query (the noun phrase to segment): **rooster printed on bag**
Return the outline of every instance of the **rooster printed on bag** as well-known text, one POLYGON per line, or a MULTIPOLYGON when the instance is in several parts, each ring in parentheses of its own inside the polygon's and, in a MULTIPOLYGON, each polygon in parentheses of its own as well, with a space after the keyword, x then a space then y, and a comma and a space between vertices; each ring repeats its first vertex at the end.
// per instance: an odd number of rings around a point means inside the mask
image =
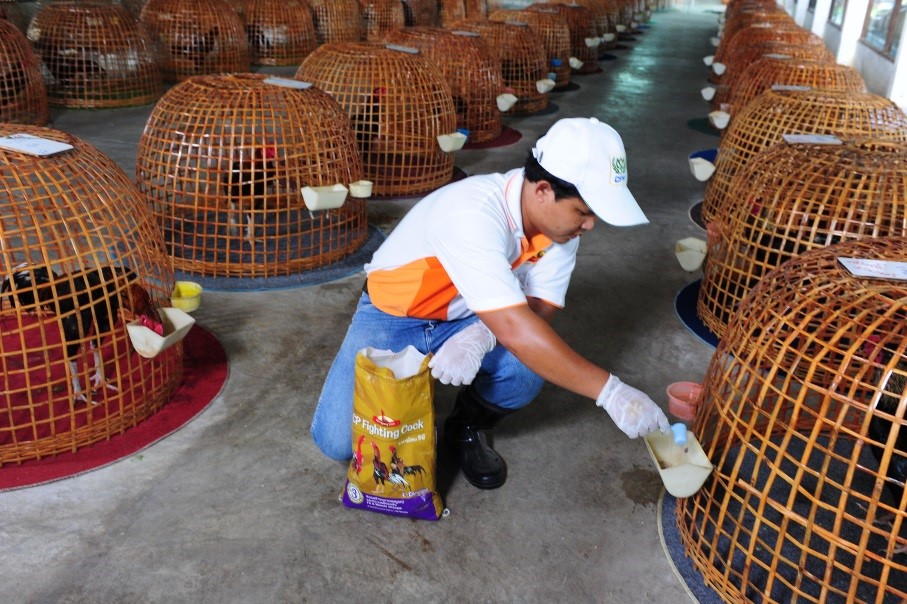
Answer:
POLYGON ((444 507, 435 485, 436 433, 434 424, 433 383, 428 366, 430 356, 422 355, 412 345, 399 352, 366 348, 358 352, 356 360, 352 430, 353 452, 342 500, 346 506, 392 515, 438 520, 444 507))

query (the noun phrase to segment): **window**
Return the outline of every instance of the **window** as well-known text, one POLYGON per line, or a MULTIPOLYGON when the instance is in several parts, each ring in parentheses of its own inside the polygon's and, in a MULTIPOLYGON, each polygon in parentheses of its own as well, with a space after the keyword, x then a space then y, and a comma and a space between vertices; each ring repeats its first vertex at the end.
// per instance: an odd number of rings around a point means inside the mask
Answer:
POLYGON ((832 0, 829 16, 829 22, 834 25, 840 28, 843 23, 844 14, 846 9, 846 0, 832 0))
POLYGON ((903 19, 902 0, 870 0, 862 39, 867 45, 883 54, 893 57, 896 53, 901 31, 903 27, 903 19))

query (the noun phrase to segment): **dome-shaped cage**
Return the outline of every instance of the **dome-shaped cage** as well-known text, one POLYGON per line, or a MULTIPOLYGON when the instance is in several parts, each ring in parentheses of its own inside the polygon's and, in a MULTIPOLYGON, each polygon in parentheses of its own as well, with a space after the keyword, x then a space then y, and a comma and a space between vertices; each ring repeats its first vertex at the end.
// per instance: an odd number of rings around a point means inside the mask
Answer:
POLYGON ((770 9, 744 12, 738 11, 727 16, 720 30, 721 40, 715 52, 723 52, 727 50, 723 43, 730 40, 736 32, 742 29, 755 26, 756 27, 793 27, 797 25, 793 17, 778 5, 770 9))
POLYGON ((465 19, 485 20, 489 14, 487 0, 464 0, 465 19))
POLYGON ((26 29, 28 21, 27 17, 18 0, 0 0, 0 20, 9 22, 19 31, 24 33, 26 29))
POLYGON ((309 0, 313 13, 317 37, 320 44, 346 42, 359 42, 363 40, 365 35, 362 22, 361 9, 358 0, 309 0))
POLYGON ((48 97, 50 105, 84 108, 107 108, 139 105, 153 102, 163 93, 159 54, 152 35, 124 6, 104 0, 63 0, 40 5, 28 26, 27 35, 43 63, 48 97))
POLYGON ((447 27, 456 22, 466 18, 466 7, 465 0, 438 0, 440 22, 442 27, 447 27))
POLYGON ((489 20, 505 22, 523 22, 527 24, 534 35, 540 39, 545 47, 547 58, 547 70, 554 74, 555 88, 564 88, 568 86, 570 81, 570 32, 565 18, 554 8, 523 10, 500 9, 495 11, 489 16, 489 20))
POLYGON ((617 46, 616 31, 609 16, 609 11, 607 3, 603 0, 578 0, 574 3, 588 8, 591 12, 591 20, 594 26, 595 34, 600 40, 599 52, 617 46))
POLYGON ((715 162, 715 170, 706 185, 702 208, 702 217, 705 222, 722 222, 726 216, 724 204, 737 202, 727 196, 733 178, 745 169, 751 157, 768 146, 783 141, 783 134, 825 134, 851 139, 868 137, 894 141, 907 141, 907 115, 889 99, 868 93, 815 90, 775 90, 769 89, 751 101, 736 116, 723 137, 715 162))
POLYGON ((464 20, 450 26, 454 30, 471 31, 479 34, 487 43, 489 49, 499 57, 504 86, 511 88, 518 101, 505 113, 505 115, 531 113, 543 110, 547 107, 549 99, 547 92, 541 92, 536 83, 547 77, 547 61, 545 47, 525 22, 509 22, 486 20, 464 20))
POLYGON ((907 262, 907 239, 899 237, 850 241, 805 253, 768 274, 750 293, 719 344, 710 363, 692 429, 715 468, 710 478, 695 495, 677 500, 676 519, 684 549, 709 586, 732 602, 903 602, 907 596, 907 559, 895 551, 907 548, 907 500, 904 493, 907 462, 907 280, 857 277, 841 264, 839 257, 907 262))
POLYGON ((254 65, 280 66, 297 65, 316 48, 318 43, 311 8, 306 0, 244 0, 242 15, 248 40, 251 60, 254 65))
POLYGON ((539 2, 529 6, 526 10, 545 11, 554 10, 563 17, 568 26, 569 40, 570 47, 568 61, 568 67, 571 59, 578 59, 581 63, 580 67, 571 68, 573 73, 584 74, 594 73, 598 71, 598 48, 600 41, 596 27, 594 15, 590 9, 580 4, 551 3, 539 2))
POLYGON ((345 186, 362 179, 362 170, 349 120, 343 110, 323 91, 299 82, 257 74, 223 74, 192 78, 170 89, 154 107, 139 142, 136 172, 138 188, 144 194, 161 227, 175 269, 190 273, 216 277, 263 277, 293 274, 329 265, 358 250, 367 240, 367 218, 364 200, 350 197, 339 208, 323 210, 303 198, 303 187, 345 186))
POLYGON ((29 124, 41 126, 47 124, 50 118, 48 97, 41 71, 40 61, 24 34, 11 23, 0 20, 0 122, 29 124))
POLYGON ((723 74, 717 74, 713 72, 711 77, 716 78, 719 83, 723 83, 728 75, 744 69, 750 64, 744 60, 750 56, 749 48, 754 46, 758 47, 768 42, 773 42, 790 45, 818 46, 828 51, 822 38, 810 31, 795 25, 766 27, 756 24, 741 29, 734 33, 728 41, 719 47, 713 57, 714 63, 720 63, 724 65, 725 69, 723 74))
POLYGON ((729 320, 752 287, 772 269, 805 251, 860 237, 907 236, 907 144, 865 141, 835 145, 779 143, 768 147, 752 157, 745 169, 735 177, 731 186, 722 224, 710 230, 708 253, 697 305, 697 315, 711 331, 721 337, 729 320))
POLYGON ((381 42, 388 32, 401 29, 406 26, 405 12, 402 0, 360 0, 360 5, 366 40, 372 42, 381 42))
POLYGON ((734 111, 744 107, 757 96, 769 88, 779 86, 793 86, 827 90, 866 92, 865 83, 861 74, 855 68, 823 60, 796 59, 786 55, 769 54, 763 56, 740 71, 740 76, 717 90, 712 102, 720 109, 733 115, 734 111))
MULTIPOLYGON (((627 23, 625 23, 621 4, 618 0, 603 0, 605 7, 605 12, 607 13, 609 22, 609 32, 615 32, 615 36, 623 31, 626 31, 627 23)), ((614 45, 617 45, 617 40, 615 38, 614 45)))
POLYGON ((456 129, 456 114, 449 86, 436 66, 416 49, 402 47, 390 48, 372 44, 340 43, 322 45, 305 60, 297 71, 295 78, 314 84, 328 93, 340 104, 351 118, 366 178, 374 183, 375 196, 412 196, 424 194, 448 183, 453 177, 453 156, 439 147, 438 136, 452 134, 456 129))
POLYGON ((450 87, 457 117, 457 128, 469 130, 469 142, 486 142, 495 139, 501 135, 503 128, 502 114, 496 104, 496 98, 505 91, 499 63, 487 43, 478 33, 434 28, 410 27, 388 33, 385 40, 390 43, 420 49, 422 55, 437 67, 450 87))
POLYGON ((416 26, 435 27, 440 25, 439 6, 434 0, 402 0, 404 10, 405 22, 405 26, 416 26))
POLYGON ((3 387, 0 391, 0 466, 74 451, 123 432, 162 409, 182 379, 182 344, 171 346, 154 358, 140 357, 132 347, 125 323, 141 315, 152 316, 168 300, 175 281, 156 222, 134 185, 115 162, 90 145, 64 132, 33 126, 0 124, 0 136, 23 134, 73 148, 46 156, 0 149, 0 244, 3 250, 0 256, 0 353, 3 387))
POLYGON ((745 67, 741 69, 737 69, 725 73, 719 77, 713 72, 710 77, 711 82, 716 83, 716 92, 712 102, 713 108, 718 109, 722 100, 726 100, 726 95, 737 86, 738 80, 749 66, 754 62, 767 57, 771 57, 818 61, 834 64, 835 59, 834 55, 827 46, 812 44, 792 44, 775 41, 769 41, 745 46, 735 53, 734 62, 745 67))
POLYGON ((243 20, 226 0, 195 0, 189 3, 182 0, 148 0, 141 12, 141 19, 159 42, 162 55, 162 70, 165 80, 176 82, 198 75, 228 72, 246 72, 250 68, 249 45, 243 20))

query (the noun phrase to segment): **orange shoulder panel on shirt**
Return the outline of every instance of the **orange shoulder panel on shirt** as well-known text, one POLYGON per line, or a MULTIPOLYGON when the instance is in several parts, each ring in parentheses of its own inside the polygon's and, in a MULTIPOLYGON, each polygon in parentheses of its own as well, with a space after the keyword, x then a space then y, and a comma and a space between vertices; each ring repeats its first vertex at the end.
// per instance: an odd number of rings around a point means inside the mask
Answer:
POLYGON ((426 319, 445 320, 448 314, 448 305, 459 294, 436 257, 421 259, 394 269, 372 271, 368 277, 368 289, 372 303, 381 310, 391 315, 414 317, 426 319))

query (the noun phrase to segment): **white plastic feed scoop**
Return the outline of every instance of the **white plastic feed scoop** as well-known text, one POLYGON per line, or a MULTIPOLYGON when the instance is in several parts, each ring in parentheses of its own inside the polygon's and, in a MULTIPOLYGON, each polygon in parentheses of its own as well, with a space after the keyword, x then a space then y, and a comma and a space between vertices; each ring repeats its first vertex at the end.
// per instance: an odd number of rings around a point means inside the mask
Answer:
POLYGON ((686 435, 686 445, 676 445, 674 433, 654 432, 644 437, 649 452, 658 470, 667 491, 672 495, 679 498, 692 496, 700 489, 713 470, 712 465, 695 436, 689 430, 686 435))
POLYGON ((707 242, 702 239, 694 237, 687 237, 676 242, 675 247, 675 255, 683 269, 690 272, 698 270, 702 265, 707 253, 707 242))
POLYGON ((711 101, 714 97, 716 93, 717 89, 712 86, 708 86, 701 89, 701 94, 703 99, 707 101, 711 101))
POLYGON ((731 117, 729 113, 721 110, 717 110, 709 113, 708 118, 711 124, 718 129, 726 129, 731 117))

